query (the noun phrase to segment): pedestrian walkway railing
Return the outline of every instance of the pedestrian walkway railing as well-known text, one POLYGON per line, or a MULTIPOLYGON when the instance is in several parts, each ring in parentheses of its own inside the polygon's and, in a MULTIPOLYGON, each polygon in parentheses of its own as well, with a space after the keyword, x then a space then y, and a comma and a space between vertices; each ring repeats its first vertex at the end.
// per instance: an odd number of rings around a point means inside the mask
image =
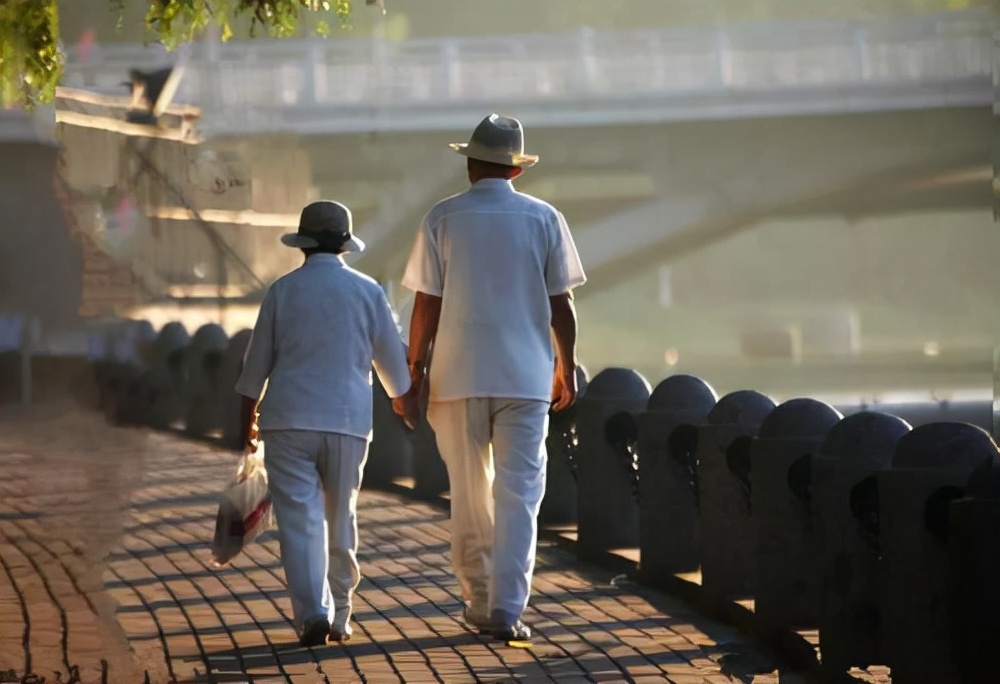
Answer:
MULTIPOLYGON (((755 628, 770 636, 795 633, 820 650, 825 680, 841 679, 851 667, 888 666, 896 682, 995 682, 1000 606, 1000 450, 990 433, 990 402, 932 402, 839 406, 803 396, 779 402, 747 388, 720 396, 704 379, 681 373, 670 374, 654 387, 634 369, 606 368, 592 378, 579 368, 577 403, 551 417, 547 441, 546 490, 539 514, 542 524, 575 532, 575 550, 583 560, 633 559, 640 582, 683 590, 714 614, 733 615, 736 607, 752 606, 755 628)), ((128 320, 105 328, 94 366, 104 413, 113 422, 163 429, 183 424, 188 435, 222 437, 220 443, 239 450, 245 442, 234 386, 251 335, 248 329, 228 338, 220 326, 208 323, 191 335, 176 321, 155 332, 151 325, 128 320)), ((384 485, 412 477, 414 494, 435 499, 449 490, 448 475, 424 411, 412 433, 393 412, 388 394, 376 383, 373 398, 373 440, 364 482, 384 485)))
MULTIPOLYGON (((635 31, 584 30, 561 33, 403 40, 349 38, 204 42, 189 46, 183 56, 188 65, 177 99, 203 108, 207 125, 233 132, 279 130, 322 133, 364 128, 426 129, 452 127, 450 111, 507 106, 548 112, 537 124, 602 123, 641 117, 643 104, 668 102, 644 116, 659 119, 795 114, 805 111, 841 111, 980 104, 991 102, 993 15, 984 9, 941 14, 854 22, 834 21, 750 23, 712 27, 657 28, 635 31)), ((86 56, 70 51, 65 85, 119 91, 129 68, 160 66, 177 58, 156 47, 104 46, 86 56)))

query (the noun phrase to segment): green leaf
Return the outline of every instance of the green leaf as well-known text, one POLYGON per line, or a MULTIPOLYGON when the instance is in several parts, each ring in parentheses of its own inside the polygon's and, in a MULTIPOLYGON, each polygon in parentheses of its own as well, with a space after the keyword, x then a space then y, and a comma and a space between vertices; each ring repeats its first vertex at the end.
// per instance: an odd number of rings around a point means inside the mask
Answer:
POLYGON ((0 106, 20 105, 30 109, 37 102, 50 102, 54 98, 56 86, 61 75, 64 56, 58 46, 59 34, 58 11, 55 0, 7 0, 0 3, 0 106))
MULTIPOLYGON (((351 0, 146 0, 145 25, 152 38, 171 50, 198 37, 213 22, 219 27, 222 41, 234 37, 233 25, 247 25, 244 20, 249 19, 248 33, 253 36, 259 24, 271 37, 295 36, 306 12, 319 15, 314 33, 326 37, 331 33, 330 23, 323 15, 335 14, 342 29, 350 28, 351 0)), ((0 106, 18 106, 31 107, 38 102, 51 102, 62 74, 64 55, 59 46, 59 18, 57 0, 0 0, 0 106)), ((116 13, 116 28, 120 29, 124 21, 125 0, 108 0, 111 10, 116 13)))

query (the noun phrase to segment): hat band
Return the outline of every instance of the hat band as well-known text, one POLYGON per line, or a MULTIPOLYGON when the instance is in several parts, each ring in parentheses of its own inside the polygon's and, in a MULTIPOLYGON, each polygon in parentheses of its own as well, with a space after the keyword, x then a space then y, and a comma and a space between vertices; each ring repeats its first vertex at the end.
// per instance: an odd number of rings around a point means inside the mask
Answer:
POLYGON ((350 238, 351 234, 348 232, 337 232, 318 230, 320 231, 303 230, 299 229, 298 234, 319 241, 327 241, 333 239, 340 239, 345 240, 350 238))
POLYGON ((538 155, 526 155, 523 151, 511 149, 507 147, 490 147, 474 139, 467 143, 451 143, 450 147, 464 156, 475 159, 507 166, 531 166, 538 162, 538 155))
POLYGON ((524 157, 523 152, 505 147, 490 147, 475 142, 471 142, 466 147, 465 154, 470 157, 484 161, 506 165, 517 166, 524 157))

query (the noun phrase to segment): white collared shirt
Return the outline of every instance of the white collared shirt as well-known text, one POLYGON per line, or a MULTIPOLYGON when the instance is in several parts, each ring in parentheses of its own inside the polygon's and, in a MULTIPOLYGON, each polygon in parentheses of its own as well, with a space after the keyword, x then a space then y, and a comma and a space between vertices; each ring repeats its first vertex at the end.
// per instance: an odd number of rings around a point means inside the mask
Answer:
POLYGON ((469 190, 439 202, 427 214, 418 233, 401 284, 412 290, 442 297, 442 308, 430 366, 429 393, 432 402, 477 397, 550 400, 554 368, 549 297, 567 292, 587 280, 564 216, 548 203, 515 190, 510 181, 489 178, 478 181, 469 190))
POLYGON ((261 430, 285 430, 296 429, 339 433, 370 439, 372 427, 372 365, 391 398, 405 394, 410 384, 404 346, 384 291, 373 279, 345 265, 341 257, 330 254, 311 255, 303 266, 276 280, 265 294, 235 389, 241 395, 257 399, 267 381, 267 390, 260 408, 261 430))

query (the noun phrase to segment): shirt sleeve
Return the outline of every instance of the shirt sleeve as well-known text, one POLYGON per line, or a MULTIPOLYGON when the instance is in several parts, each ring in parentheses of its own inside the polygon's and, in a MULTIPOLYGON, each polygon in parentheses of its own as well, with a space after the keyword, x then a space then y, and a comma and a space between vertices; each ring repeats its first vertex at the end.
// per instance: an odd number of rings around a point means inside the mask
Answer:
POLYGON ((275 344, 274 335, 274 296, 272 288, 267 291, 261 305, 244 357, 243 368, 235 386, 235 390, 238 394, 259 400, 265 384, 273 368, 275 344))
POLYGON ((442 256, 436 240, 430 229, 428 219, 426 215, 422 222, 410 254, 401 283, 405 287, 415 292, 421 292, 435 296, 442 297, 444 273, 442 256))
POLYGON ((376 308, 375 332, 373 348, 373 365, 383 386, 390 397, 394 398, 404 395, 410 388, 410 379, 406 356, 406 348, 401 338, 388 300, 380 288, 376 308))
POLYGON ((567 223, 561 212, 555 212, 556 222, 554 238, 546 261, 545 276, 549 297, 565 293, 585 283, 586 278, 581 261, 567 223))

